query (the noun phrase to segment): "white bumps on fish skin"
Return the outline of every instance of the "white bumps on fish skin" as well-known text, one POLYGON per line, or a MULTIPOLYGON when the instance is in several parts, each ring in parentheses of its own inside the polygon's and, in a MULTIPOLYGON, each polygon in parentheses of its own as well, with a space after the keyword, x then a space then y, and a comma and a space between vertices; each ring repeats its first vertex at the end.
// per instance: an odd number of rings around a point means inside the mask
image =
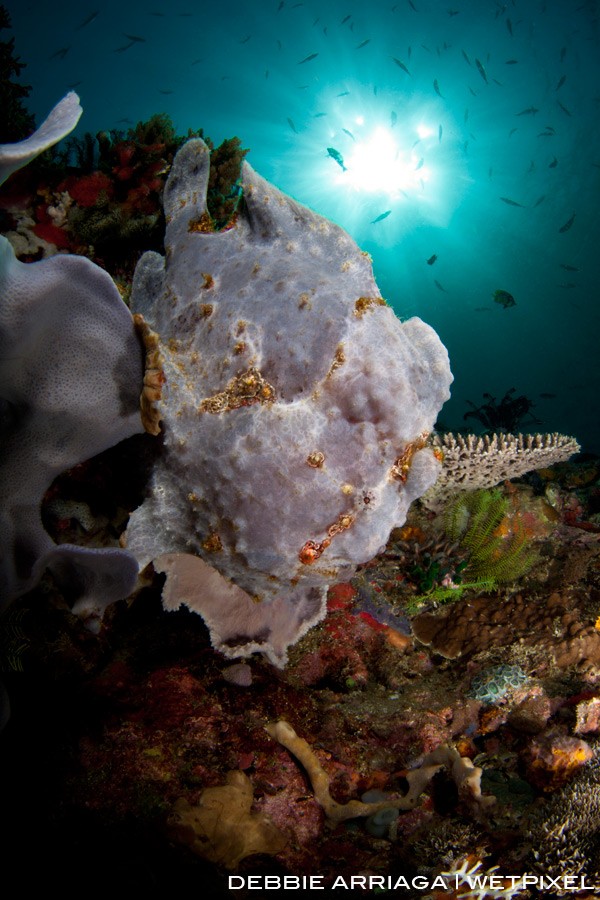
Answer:
POLYGON ((385 544, 391 529, 403 523, 410 503, 435 481, 440 465, 423 443, 448 395, 451 378, 447 353, 435 332, 416 317, 402 323, 380 297, 369 259, 343 230, 280 192, 243 163, 243 200, 233 227, 216 234, 207 227, 206 197, 210 152, 201 140, 191 140, 179 151, 165 189, 166 257, 146 252, 136 268, 131 304, 160 335, 166 382, 160 406, 166 447, 154 473, 150 498, 131 516, 126 544, 142 564, 156 559, 156 568, 167 573, 165 604, 172 610, 184 603, 204 615, 215 646, 231 658, 261 651, 276 665, 284 665, 288 646, 324 615, 327 586, 351 577, 357 564, 370 560, 385 544), (192 554, 202 558, 226 577, 220 581, 200 566, 196 577, 192 554))

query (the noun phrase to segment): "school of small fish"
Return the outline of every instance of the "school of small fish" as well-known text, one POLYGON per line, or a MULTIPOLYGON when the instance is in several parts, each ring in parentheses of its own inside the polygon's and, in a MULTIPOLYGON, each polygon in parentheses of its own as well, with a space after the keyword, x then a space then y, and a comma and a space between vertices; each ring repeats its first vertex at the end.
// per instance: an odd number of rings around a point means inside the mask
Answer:
MULTIPOLYGON (((287 131, 288 141, 298 145, 318 133, 326 134, 319 151, 345 174, 351 166, 352 148, 362 138, 353 118, 356 75, 365 64, 378 71, 387 66, 387 83, 369 86, 376 98, 380 87, 396 91, 397 101, 386 110, 387 124, 401 138, 406 100, 415 90, 431 97, 437 116, 437 156, 457 151, 469 159, 481 133, 481 101, 506 121, 506 138, 514 147, 522 137, 540 139, 538 159, 523 158, 523 171, 511 181, 500 165, 486 165, 487 182, 499 185, 490 195, 490 203, 511 208, 503 213, 519 222, 544 202, 548 226, 561 236, 581 225, 575 212, 558 202, 551 187, 542 195, 535 186, 536 173, 547 172, 550 178, 560 179, 565 162, 557 149, 562 131, 571 127, 577 95, 571 65, 574 58, 570 35, 566 32, 552 59, 533 62, 546 73, 546 90, 521 91, 510 88, 523 102, 512 105, 502 99, 505 82, 533 64, 527 56, 535 24, 520 0, 489 0, 487 16, 491 50, 484 40, 469 40, 470 31, 457 25, 465 22, 469 10, 459 6, 435 11, 416 0, 400 0, 379 14, 387 16, 385 41, 378 21, 349 8, 347 12, 326 6, 311 13, 307 3, 276 0, 264 6, 265 24, 258 18, 246 20, 246 26, 229 23, 236 55, 249 53, 270 63, 260 71, 263 82, 285 71, 303 99, 278 113, 280 122, 287 131), (432 16, 448 21, 449 36, 442 41, 423 39, 432 16), (339 80, 332 79, 344 47, 356 71, 344 71, 339 80), (329 104, 322 88, 331 82, 329 104)), ((170 9, 159 4, 140 17, 123 17, 121 26, 115 28, 111 52, 140 60, 157 50, 153 20, 183 19, 188 30, 199 11, 170 9)), ((68 65, 76 51, 74 44, 88 38, 107 17, 105 8, 84 12, 71 28, 74 43, 49 49, 47 60, 55 66, 68 65)), ((186 62, 195 80, 210 67, 212 78, 224 82, 235 77, 223 62, 215 64, 208 51, 186 62)), ((385 229, 395 229, 399 220, 394 204, 379 214, 374 203, 364 222, 374 226, 392 216, 385 229)), ((427 171, 433 146, 422 142, 411 166, 424 190, 421 170, 427 171)), ((154 88, 161 97, 177 96, 177 85, 166 80, 154 88)), ((589 0, 582 0, 570 13, 574 16, 589 9, 589 0)), ((564 271, 579 272, 578 266, 560 263, 564 271)), ((538 15, 545 15, 547 0, 540 0, 538 15)), ((431 267, 439 257, 433 253, 425 262, 431 267)), ((448 292, 439 280, 432 281, 439 291, 448 292)), ((132 124, 126 116, 118 121, 132 124)), ((600 169, 600 160, 590 164, 600 169)))

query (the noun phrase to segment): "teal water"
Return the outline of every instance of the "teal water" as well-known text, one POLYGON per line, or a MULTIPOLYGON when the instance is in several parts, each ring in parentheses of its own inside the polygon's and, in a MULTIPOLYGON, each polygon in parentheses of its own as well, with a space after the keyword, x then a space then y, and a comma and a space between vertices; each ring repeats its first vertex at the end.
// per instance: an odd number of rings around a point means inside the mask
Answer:
POLYGON ((449 350, 455 383, 440 420, 446 428, 480 429, 479 423, 462 415, 487 392, 500 399, 510 387, 532 400, 535 421, 523 420, 521 430, 573 433, 587 450, 600 451, 599 395, 600 213, 600 4, 575 0, 446 0, 283 2, 208 4, 183 0, 118 3, 110 0, 96 6, 72 2, 7 2, 17 53, 26 65, 19 79, 32 87, 27 104, 39 122, 70 87, 78 91, 85 111, 76 134, 129 126, 162 111, 170 114, 179 133, 200 128, 216 142, 238 134, 253 167, 287 193, 344 227, 372 257, 380 291, 401 317, 418 315, 435 327, 449 350), (506 308, 493 301, 495 290, 509 291, 516 305, 506 308))

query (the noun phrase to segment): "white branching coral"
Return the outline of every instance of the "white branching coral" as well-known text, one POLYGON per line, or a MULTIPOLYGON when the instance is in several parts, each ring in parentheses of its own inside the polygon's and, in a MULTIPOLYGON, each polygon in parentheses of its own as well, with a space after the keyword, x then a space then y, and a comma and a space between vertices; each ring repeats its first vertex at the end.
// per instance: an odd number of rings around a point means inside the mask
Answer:
POLYGON ((443 461, 442 471, 435 485, 426 492, 420 501, 429 509, 436 510, 443 507, 449 498, 458 492, 492 487, 507 479, 518 477, 530 471, 565 461, 581 449, 575 438, 556 433, 542 434, 510 434, 498 433, 482 436, 447 433, 434 436, 430 443, 435 452, 443 461))

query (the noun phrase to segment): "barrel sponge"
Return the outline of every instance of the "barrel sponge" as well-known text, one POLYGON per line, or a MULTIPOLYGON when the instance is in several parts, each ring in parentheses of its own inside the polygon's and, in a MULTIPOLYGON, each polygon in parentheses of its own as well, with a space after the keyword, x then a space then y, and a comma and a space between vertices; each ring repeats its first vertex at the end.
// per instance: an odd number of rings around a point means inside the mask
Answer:
POLYGON ((230 657, 260 651, 277 665, 284 665, 288 646, 324 615, 327 586, 352 576, 356 566, 371 559, 385 544, 391 529, 404 521, 409 505, 434 482, 441 466, 425 442, 452 383, 447 353, 435 332, 417 317, 402 323, 380 296, 369 260, 345 231, 283 194, 244 163, 242 170, 242 203, 229 228, 215 233, 205 204, 211 157, 205 144, 196 138, 180 148, 165 188, 166 256, 148 252, 139 260, 134 279, 131 305, 159 335, 166 382, 158 409, 165 437, 164 452, 154 471, 150 497, 131 515, 126 544, 143 566, 150 561, 168 576, 162 602, 171 610, 184 603, 204 616, 215 646, 230 657))
MULTIPOLYGON (((131 555, 117 548, 96 550, 68 545, 56 546, 43 528, 40 512, 42 498, 55 476, 143 429, 138 406, 143 377, 142 349, 137 339, 132 318, 109 275, 86 258, 62 254, 32 264, 17 261, 9 241, 0 236, 0 534, 0 603, 5 603, 30 589, 48 566, 61 578, 67 578, 76 602, 75 611, 90 615, 98 614, 106 604, 129 594, 135 581, 138 566, 131 555)), ((13 170, 49 144, 46 131, 39 140, 29 139, 31 153, 13 151, 5 145, 0 150, 6 164, 0 171, 13 170)), ((72 99, 67 102, 67 123, 74 127, 78 105, 72 99)), ((58 116, 61 128, 51 129, 51 144, 65 134, 65 116, 58 116)))

